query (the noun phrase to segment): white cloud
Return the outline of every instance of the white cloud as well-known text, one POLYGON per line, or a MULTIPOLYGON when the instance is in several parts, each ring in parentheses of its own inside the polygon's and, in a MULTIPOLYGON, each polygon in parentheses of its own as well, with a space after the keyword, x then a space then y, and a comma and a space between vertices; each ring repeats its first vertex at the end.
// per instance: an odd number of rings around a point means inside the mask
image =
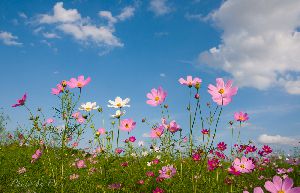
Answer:
POLYGON ((263 134, 259 136, 258 140, 260 143, 269 144, 276 144, 287 145, 298 146, 300 141, 298 138, 298 140, 293 138, 281 136, 280 135, 276 135, 272 136, 272 135, 263 134))
POLYGON ((43 36, 46 38, 50 39, 61 38, 61 37, 54 33, 50 33, 46 32, 42 34, 44 35, 43 36))
POLYGON ((23 44, 17 41, 18 37, 11 34, 10 32, 0 31, 0 41, 4 42, 2 43, 9 46, 20 46, 23 44))
POLYGON ((279 87, 284 89, 291 94, 300 94, 300 34, 297 30, 300 25, 300 1, 289 0, 287 1, 275 0, 271 2, 267 1, 255 0, 251 1, 245 0, 227 0, 222 4, 220 8, 210 14, 208 17, 213 23, 223 31, 221 38, 221 44, 212 48, 208 51, 202 52, 199 56, 199 63, 204 63, 215 68, 219 68, 232 75, 239 86, 243 87, 253 87, 262 90, 279 87))
MULTIPOLYGON (((114 25, 119 21, 123 21, 133 16, 135 8, 129 6, 124 8, 119 15, 115 17, 108 11, 100 11, 99 14, 100 17, 106 19, 108 23, 107 25, 102 25, 98 26, 93 23, 89 17, 82 17, 77 9, 65 9, 63 6, 63 2, 59 2, 55 4, 53 10, 53 14, 39 14, 38 19, 39 24, 50 24, 55 25, 56 29, 66 34, 72 36, 76 40, 86 45, 94 44, 99 47, 104 49, 103 53, 108 51, 115 47, 122 47, 123 43, 114 35, 115 30, 114 25)), ((55 38, 60 37, 53 34, 55 33, 43 33, 44 36, 48 38, 55 38)))
POLYGON ((167 3, 167 0, 152 0, 150 1, 150 5, 149 9, 157 16, 161 16, 169 13, 173 10, 167 3))
POLYGON ((160 77, 164 77, 162 78, 166 77, 166 74, 165 73, 160 73, 160 77))
POLYGON ((194 20, 205 21, 206 20, 205 17, 204 18, 202 14, 194 14, 186 13, 185 16, 186 19, 189 20, 194 20))
POLYGON ((20 17, 24 19, 27 19, 28 18, 26 14, 22 12, 20 12, 18 13, 19 17, 20 17))

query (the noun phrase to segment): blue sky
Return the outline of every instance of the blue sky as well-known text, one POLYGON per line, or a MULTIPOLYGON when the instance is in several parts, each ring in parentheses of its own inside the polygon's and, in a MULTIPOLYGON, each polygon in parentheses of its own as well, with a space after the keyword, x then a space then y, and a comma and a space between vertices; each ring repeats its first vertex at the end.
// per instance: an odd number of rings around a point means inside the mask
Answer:
MULTIPOLYGON (((190 75, 197 76, 203 79, 201 94, 203 104, 211 100, 207 90, 207 84, 214 83, 217 77, 234 80, 240 88, 232 103, 226 106, 219 131, 219 140, 230 142, 230 132, 225 127, 225 123, 232 119, 234 111, 244 111, 249 113, 250 119, 248 125, 242 129, 243 140, 252 139, 257 142, 279 143, 293 144, 300 139, 299 129, 300 59, 298 55, 300 39, 297 31, 300 24, 298 20, 300 4, 296 2, 268 4, 258 1, 256 5, 250 4, 245 0, 212 1, 208 0, 174 1, 161 0, 139 1, 111 1, 75 0, 62 3, 57 1, 0 1, 0 76, 1 88, 0 105, 13 120, 9 123, 10 131, 19 124, 28 125, 25 109, 15 109, 9 108, 24 92, 28 93, 28 106, 34 108, 40 107, 51 117, 51 107, 59 101, 49 92, 59 81, 83 74, 92 78, 92 82, 85 88, 82 102, 95 101, 104 108, 106 115, 113 114, 113 110, 106 107, 107 101, 118 96, 131 98, 131 108, 127 109, 126 117, 131 117, 139 123, 132 134, 140 137, 151 130, 139 122, 144 116, 151 120, 158 120, 161 111, 146 104, 146 93, 152 88, 161 86, 168 91, 167 101, 174 119, 188 132, 187 125, 188 118, 185 110, 188 100, 188 89, 178 84, 178 78, 190 75), (285 9, 292 10, 282 18, 285 9)), ((194 129, 200 134, 200 126, 194 129)), ((100 120, 95 120, 100 128, 100 120)), ((91 134, 88 130, 87 138, 91 134)))

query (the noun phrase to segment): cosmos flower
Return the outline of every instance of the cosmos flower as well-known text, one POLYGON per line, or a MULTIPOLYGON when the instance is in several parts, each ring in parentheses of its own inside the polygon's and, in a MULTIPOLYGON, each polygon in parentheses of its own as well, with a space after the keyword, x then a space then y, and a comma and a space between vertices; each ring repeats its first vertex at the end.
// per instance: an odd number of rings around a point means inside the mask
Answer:
POLYGON ((164 126, 161 125, 161 126, 154 128, 152 128, 150 135, 151 138, 157 138, 161 137, 161 136, 164 132, 164 126))
POLYGON ((243 112, 236 112, 235 114, 234 112, 234 117, 236 121, 243 122, 247 121, 248 120, 249 120, 248 114, 243 112))
POLYGON ((126 105, 131 101, 129 100, 131 99, 127 98, 123 100, 122 99, 121 97, 117 96, 114 101, 111 100, 107 101, 111 104, 106 106, 109 106, 107 107, 115 108, 130 107, 130 105, 126 105))
POLYGON ((41 157, 42 153, 43 152, 39 149, 37 149, 35 153, 32 155, 32 159, 31 163, 33 163, 41 157))
POLYGON ((129 137, 129 139, 130 142, 135 142, 136 140, 137 139, 133 136, 129 137))
POLYGON ((208 88, 208 92, 212 95, 212 100, 218 104, 219 105, 228 105, 232 100, 232 96, 236 95, 237 93, 238 88, 236 87, 232 87, 232 80, 227 81, 225 85, 223 78, 217 78, 216 81, 216 86, 209 84, 208 88))
POLYGON ((182 78, 181 78, 178 80, 180 84, 185 85, 189 87, 196 86, 194 87, 199 88, 201 83, 202 83, 202 79, 201 79, 197 77, 196 76, 193 80, 192 76, 187 76, 187 79, 186 80, 182 78))
POLYGON ((273 178, 273 182, 269 181, 265 182, 264 188, 265 186, 266 190, 272 193, 299 193, 300 191, 300 187, 296 187, 292 188, 293 186, 293 179, 292 179, 288 177, 283 180, 278 176, 274 176, 273 178))
POLYGON ((70 181, 71 180, 74 180, 79 178, 79 175, 77 174, 73 174, 69 176, 70 181))
POLYGON ((76 166, 78 169, 82 168, 86 168, 86 165, 84 160, 80 160, 76 162, 76 166))
POLYGON ((166 129, 170 131, 172 133, 173 133, 177 132, 180 128, 180 127, 176 122, 175 120, 174 120, 169 123, 168 124, 165 118, 162 118, 162 124, 165 128, 166 129))
POLYGON ((21 99, 18 99, 16 104, 12 105, 12 107, 16 107, 25 105, 26 100, 27 96, 26 92, 21 99))
POLYGON ((209 134, 209 130, 207 129, 202 129, 201 133, 204 135, 205 135, 209 134))
POLYGON ((168 179, 172 177, 176 174, 176 168, 173 167, 173 165, 166 165, 168 166, 163 166, 161 170, 159 170, 160 175, 158 176, 161 178, 168 179))
POLYGON ((244 155, 241 159, 237 158, 235 159, 233 163, 233 167, 238 171, 242 173, 248 173, 252 172, 252 171, 255 167, 255 165, 254 165, 252 160, 251 159, 247 159, 244 155))
POLYGON ((105 128, 99 128, 96 133, 97 136, 103 135, 105 132, 105 128))
POLYGON ((52 88, 51 90, 51 94, 55 95, 59 95, 62 91, 63 93, 64 88, 61 84, 57 84, 56 87, 57 88, 52 88))
POLYGON ((115 118, 119 118, 125 114, 125 111, 117 110, 114 115, 111 115, 111 117, 115 118))
POLYGON ((79 78, 78 79, 74 78, 71 78, 68 82, 67 80, 67 85, 71 88, 76 88, 76 87, 81 89, 82 88, 88 84, 91 80, 91 78, 89 77, 85 80, 84 81, 84 77, 85 76, 81 75, 77 77, 79 78))
POLYGON ((83 110, 89 112, 92 110, 95 110, 99 108, 99 106, 96 106, 96 102, 90 103, 92 102, 88 102, 86 103, 81 105, 81 108, 80 106, 79 110, 83 110))
MULTIPOLYGON (((260 187, 255 187, 253 191, 253 193, 264 193, 262 188, 260 187)), ((243 193, 250 193, 247 191, 243 191, 243 193)))
POLYGON ((162 189, 158 187, 155 187, 157 188, 153 190, 152 193, 163 193, 166 192, 162 189))
POLYGON ((167 95, 167 92, 162 89, 162 87, 160 87, 157 89, 153 88, 150 93, 147 94, 147 98, 150 99, 146 101, 146 103, 152 106, 157 106, 163 103, 164 102, 167 95))
POLYGON ((120 124, 120 129, 124 131, 128 131, 129 132, 135 128, 136 124, 136 122, 135 122, 131 119, 125 119, 121 121, 120 124))
POLYGON ((221 142, 217 144, 217 149, 221 151, 222 151, 226 150, 227 146, 228 145, 223 142, 221 142))

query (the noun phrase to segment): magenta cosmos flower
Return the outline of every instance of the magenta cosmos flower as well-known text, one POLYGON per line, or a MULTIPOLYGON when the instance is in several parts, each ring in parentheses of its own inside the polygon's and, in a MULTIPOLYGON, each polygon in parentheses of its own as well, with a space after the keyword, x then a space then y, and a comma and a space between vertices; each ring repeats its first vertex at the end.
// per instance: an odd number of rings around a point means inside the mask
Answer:
POLYGON ((172 177, 176 174, 176 169, 172 166, 174 165, 166 165, 168 166, 163 166, 161 170, 159 170, 160 175, 158 176, 161 178, 168 179, 172 177))
MULTIPOLYGON (((262 188, 260 187, 255 187, 253 191, 253 193, 264 193, 262 188)), ((250 193, 247 191, 243 191, 243 193, 250 193)))
POLYGON ((129 132, 135 128, 136 124, 136 122, 135 122, 131 119, 125 119, 121 121, 120 128, 122 130, 127 131, 129 132))
POLYGON ((165 118, 162 118, 162 125, 163 125, 165 129, 169 130, 171 133, 175 133, 176 132, 180 129, 180 125, 177 124, 175 120, 174 120, 169 123, 168 124, 165 118))
POLYGON ((12 107, 22 106, 25 105, 26 100, 27 96, 26 92, 21 99, 18 99, 16 104, 12 105, 12 107))
POLYGON ((187 79, 186 80, 182 78, 181 78, 178 80, 180 84, 185 85, 187 85, 189 87, 196 86, 194 87, 199 88, 201 83, 202 83, 202 79, 201 79, 197 77, 196 76, 193 80, 192 76, 187 76, 187 79))
POLYGON ((265 183, 264 187, 267 188, 265 189, 272 193, 300 193, 300 187, 291 188, 293 187, 293 179, 292 179, 288 177, 283 180, 278 176, 274 176, 273 178, 273 182, 269 181, 265 182, 265 183))
POLYGON ((147 94, 147 98, 150 99, 146 101, 146 103, 152 106, 157 106, 163 103, 164 102, 167 95, 167 92, 162 89, 162 87, 160 87, 157 89, 153 88, 150 93, 147 94))
POLYGON ((217 144, 217 149, 221 151, 223 151, 227 149, 227 144, 223 143, 225 142, 221 142, 217 144))
POLYGON ((51 94, 55 95, 59 95, 62 91, 63 93, 64 88, 61 84, 57 84, 56 87, 57 88, 52 88, 51 90, 51 94))
POLYGON ((243 112, 236 112, 234 115, 235 120, 240 122, 244 122, 248 120, 249 120, 248 114, 243 112))
POLYGON ((150 135, 151 138, 157 138, 161 137, 161 136, 164 132, 164 127, 162 124, 161 126, 154 128, 152 128, 150 135))
POLYGON ((212 100, 218 104, 219 105, 227 105, 232 101, 231 97, 237 94, 238 87, 232 87, 232 80, 228 80, 225 85, 223 78, 217 78, 216 81, 216 86, 209 84, 208 88, 208 92, 212 95, 212 100))
POLYGON ((252 172, 252 171, 255 167, 255 165, 254 165, 252 160, 251 159, 247 159, 244 155, 241 159, 237 158, 234 160, 233 165, 234 169, 242 173, 248 173, 252 172))
POLYGON ((74 78, 71 78, 68 82, 67 80, 67 85, 71 88, 81 88, 87 85, 91 80, 91 78, 89 77, 86 79, 85 80, 83 75, 80 75, 79 77, 78 75, 78 79, 74 78))

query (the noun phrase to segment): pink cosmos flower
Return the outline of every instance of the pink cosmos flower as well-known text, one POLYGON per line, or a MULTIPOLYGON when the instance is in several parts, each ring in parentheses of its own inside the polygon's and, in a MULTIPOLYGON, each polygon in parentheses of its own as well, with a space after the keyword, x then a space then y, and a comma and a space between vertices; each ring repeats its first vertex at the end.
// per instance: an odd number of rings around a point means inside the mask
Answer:
POLYGON ((161 178, 168 179, 172 177, 176 174, 176 169, 172 166, 174 165, 169 165, 167 166, 163 166, 161 170, 159 170, 160 175, 158 176, 161 178))
POLYGON ((91 80, 91 78, 89 77, 85 80, 84 81, 84 77, 85 76, 82 75, 78 76, 78 79, 74 78, 71 78, 70 81, 67 81, 67 85, 71 88, 82 88, 88 84, 91 80))
POLYGON ((21 99, 18 99, 16 104, 12 105, 12 107, 22 106, 25 105, 26 100, 27 96, 26 92, 21 99))
POLYGON ((120 148, 116 148, 115 151, 116 154, 120 154, 124 151, 120 148))
POLYGON ((241 159, 237 158, 235 159, 233 163, 233 167, 238 171, 242 173, 248 173, 252 172, 252 171, 255 167, 255 165, 254 165, 252 160, 251 159, 247 159, 244 155, 241 159))
POLYGON ((80 117, 77 119, 76 119, 78 123, 82 124, 83 123, 85 122, 85 118, 83 118, 82 116, 80 117))
POLYGON ((155 173, 154 175, 154 172, 150 171, 147 171, 146 174, 147 177, 154 177, 155 173))
POLYGON ((300 191, 300 187, 296 187, 292 188, 293 186, 293 179, 292 179, 288 177, 283 180, 278 176, 274 176, 273 178, 273 182, 269 181, 265 182, 265 183, 264 187, 267 188, 265 189, 272 193, 299 193, 300 191))
POLYGON ((192 155, 192 159, 195 161, 200 161, 201 156, 199 155, 201 154, 195 153, 192 155))
POLYGON ((187 143, 188 141, 188 137, 186 135, 183 139, 183 143, 187 143))
POLYGON ((150 135, 151 138, 157 138, 161 137, 161 136, 164 132, 164 126, 160 125, 162 126, 160 126, 156 128, 152 128, 150 135))
POLYGON ((147 98, 150 99, 146 101, 146 103, 152 106, 157 106, 163 103, 164 102, 167 95, 167 92, 162 89, 162 87, 160 87, 157 89, 153 88, 150 93, 147 94, 147 98))
POLYGON ((134 129, 136 125, 136 121, 135 123, 132 119, 125 119, 121 121, 120 125, 120 129, 126 131, 130 132, 130 131, 134 129))
POLYGON ((232 101, 231 97, 237 94, 238 87, 232 87, 232 80, 228 80, 225 85, 223 78, 217 78, 216 81, 216 86, 209 84, 208 88, 208 92, 212 95, 212 100, 218 104, 219 105, 227 105, 232 101))
POLYGON ((263 152, 266 154, 268 154, 272 153, 272 150, 270 146, 266 145, 265 144, 262 148, 263 152))
POLYGON ((82 168, 86 168, 85 161, 84 160, 80 160, 76 162, 76 166, 78 169, 82 168))
POLYGON ((184 85, 188 85, 186 86, 190 87, 198 85, 198 88, 202 82, 202 79, 201 79, 197 77, 193 79, 192 76, 187 76, 187 79, 186 80, 182 78, 181 78, 178 80, 180 84, 184 85))
POLYGON ((235 114, 234 112, 234 117, 236 121, 243 122, 247 121, 248 120, 249 120, 248 114, 243 112, 236 112, 235 114))
POLYGON ((208 164, 207 162, 208 166, 208 170, 210 171, 213 171, 215 169, 219 166, 220 162, 217 158, 210 158, 212 159, 208 159, 208 164))
POLYGON ((221 151, 222 151, 226 150, 227 146, 228 145, 223 142, 221 142, 217 144, 217 149, 221 151))
POLYGON ((228 167, 228 172, 232 174, 237 176, 241 174, 242 173, 237 170, 232 166, 229 168, 228 167))
POLYGON ((99 128, 96 133, 96 135, 101 135, 105 134, 105 128, 99 128))
POLYGON ((165 128, 166 129, 170 131, 171 133, 175 133, 176 132, 180 129, 180 125, 177 124, 175 120, 172 121, 168 124, 165 118, 162 118, 162 124, 165 128))
POLYGON ((47 124, 52 124, 54 121, 54 119, 52 118, 48 118, 46 121, 47 124))
POLYGON ((52 89, 51 94, 55 95, 59 95, 62 91, 63 93, 64 88, 61 84, 57 84, 56 87, 57 88, 52 88, 51 91, 52 89))
POLYGON ((130 142, 135 142, 136 140, 137 139, 133 136, 129 137, 129 139, 130 142))
MULTIPOLYGON (((255 187, 253 191, 253 193, 264 193, 262 188, 260 187, 255 187)), ((247 191, 243 191, 243 193, 250 193, 247 191)))
POLYGON ((73 118, 77 119, 81 116, 80 112, 74 112, 72 115, 73 118))
POLYGON ((36 150, 36 152, 32 155, 32 159, 31 163, 35 162, 37 160, 41 157, 42 153, 40 149, 36 150))
POLYGON ((209 134, 209 130, 207 129, 202 129, 201 133, 204 135, 209 134))
POLYGON ((157 188, 152 191, 154 193, 162 193, 166 192, 162 189, 158 187, 155 187, 157 188))

